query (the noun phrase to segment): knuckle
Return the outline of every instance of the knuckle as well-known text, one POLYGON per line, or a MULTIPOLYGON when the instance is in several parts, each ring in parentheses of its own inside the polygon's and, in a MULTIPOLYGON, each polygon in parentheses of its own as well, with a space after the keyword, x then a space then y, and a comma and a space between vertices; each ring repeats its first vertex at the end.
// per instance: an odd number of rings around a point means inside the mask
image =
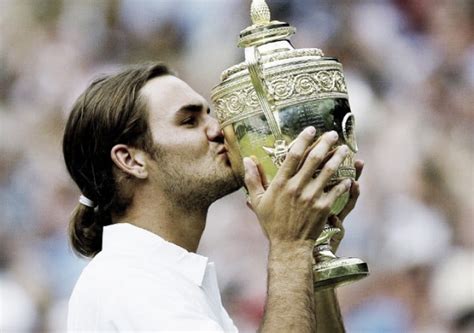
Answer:
POLYGON ((317 152, 320 154, 322 153, 319 151, 324 151, 328 149, 329 149, 330 145, 324 137, 322 137, 316 144, 312 150, 313 151, 317 152))
POLYGON ((337 170, 337 166, 333 165, 327 165, 323 168, 322 173, 326 176, 332 176, 337 170))
POLYGON ((287 190, 291 195, 299 197, 301 194, 301 190, 299 186, 295 183, 292 182, 287 185, 287 190))
POLYGON ((313 196, 308 194, 302 194, 300 197, 301 202, 307 204, 312 203, 313 199, 313 196))
POLYGON ((338 159, 339 163, 341 163, 345 160, 348 154, 347 152, 341 151, 343 152, 339 151, 338 152, 337 161, 338 159))
POLYGON ((336 188, 336 192, 338 196, 345 192, 347 189, 346 185, 343 181, 342 183, 338 184, 336 188))
POLYGON ((321 211, 319 210, 323 209, 323 207, 322 203, 318 200, 313 204, 313 209, 316 211, 321 211))
POLYGON ((286 182, 280 178, 275 178, 272 182, 272 186, 275 188, 280 189, 284 187, 284 183, 286 182))
POLYGON ((347 157, 347 153, 342 150, 343 149, 338 149, 336 152, 336 153, 333 158, 333 160, 337 161, 337 163, 342 163, 343 160, 347 157))
POLYGON ((287 158, 291 159, 292 160, 297 161, 301 160, 303 156, 303 152, 298 150, 290 150, 287 156, 287 158))
POLYGON ((319 200, 314 203, 313 208, 317 211, 324 213, 328 209, 328 205, 323 201, 321 200, 319 200))
POLYGON ((318 150, 314 149, 309 153, 308 158, 314 162, 318 162, 322 161, 324 157, 322 153, 318 150))

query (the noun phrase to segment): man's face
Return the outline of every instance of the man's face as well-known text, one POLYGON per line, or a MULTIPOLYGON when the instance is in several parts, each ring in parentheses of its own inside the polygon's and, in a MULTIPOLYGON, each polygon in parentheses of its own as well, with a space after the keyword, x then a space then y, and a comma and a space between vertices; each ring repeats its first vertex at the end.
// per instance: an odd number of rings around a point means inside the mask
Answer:
POLYGON ((207 206, 219 198, 239 188, 241 183, 234 176, 229 162, 224 144, 224 139, 218 121, 209 115, 210 110, 206 101, 183 81, 170 75, 153 78, 142 88, 141 93, 147 100, 150 126, 157 151, 156 159, 151 162, 150 179, 163 189, 168 196, 173 197, 176 201, 189 207, 198 206, 207 206))

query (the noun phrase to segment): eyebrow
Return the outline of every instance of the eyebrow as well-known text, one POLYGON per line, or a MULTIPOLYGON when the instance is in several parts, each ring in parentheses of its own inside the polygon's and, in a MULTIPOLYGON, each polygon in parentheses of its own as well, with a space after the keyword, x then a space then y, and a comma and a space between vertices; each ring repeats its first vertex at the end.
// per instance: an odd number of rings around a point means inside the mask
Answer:
MULTIPOLYGON (((190 104, 182 106, 177 112, 178 114, 181 113, 187 113, 189 112, 194 113, 198 113, 202 111, 204 107, 203 104, 197 103, 199 104, 190 104)), ((210 110, 208 107, 206 111, 207 111, 209 114, 210 110)))

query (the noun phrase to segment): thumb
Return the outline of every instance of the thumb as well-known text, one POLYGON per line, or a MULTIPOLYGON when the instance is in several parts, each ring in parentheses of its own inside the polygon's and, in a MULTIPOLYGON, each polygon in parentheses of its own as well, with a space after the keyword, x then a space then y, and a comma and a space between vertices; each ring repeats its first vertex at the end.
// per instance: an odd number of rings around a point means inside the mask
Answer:
POLYGON ((250 200, 253 207, 256 207, 265 191, 260 174, 257 166, 254 161, 250 158, 244 157, 243 161, 245 170, 245 176, 244 181, 247 189, 249 193, 250 200))

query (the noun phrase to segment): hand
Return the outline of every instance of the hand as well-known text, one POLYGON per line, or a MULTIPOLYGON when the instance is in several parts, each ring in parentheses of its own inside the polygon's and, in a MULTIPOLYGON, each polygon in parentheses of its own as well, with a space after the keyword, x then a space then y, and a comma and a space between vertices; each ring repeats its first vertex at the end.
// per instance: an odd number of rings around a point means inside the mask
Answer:
POLYGON ((356 180, 352 181, 350 192, 350 197, 348 202, 342 211, 337 215, 332 215, 328 217, 328 222, 331 226, 339 228, 341 231, 333 236, 331 240, 331 245, 333 253, 337 252, 338 247, 344 236, 345 232, 343 222, 347 215, 352 211, 356 204, 358 198, 360 194, 360 189, 358 180, 362 172, 365 163, 361 160, 355 160, 356 176, 356 180))
POLYGON ((329 192, 325 193, 324 189, 334 173, 347 155, 348 151, 347 146, 340 146, 332 156, 324 165, 319 175, 313 179, 314 172, 322 166, 324 160, 331 148, 337 141, 337 133, 333 131, 324 134, 319 141, 306 156, 305 152, 314 140, 315 131, 314 127, 309 127, 302 132, 295 141, 286 158, 267 190, 264 190, 263 177, 255 163, 249 158, 244 158, 245 174, 245 183, 249 193, 251 207, 256 214, 264 232, 271 244, 277 243, 300 242, 307 243, 312 248, 323 227, 327 220, 332 205, 339 196, 350 188, 352 182, 347 179, 332 188, 329 192))

